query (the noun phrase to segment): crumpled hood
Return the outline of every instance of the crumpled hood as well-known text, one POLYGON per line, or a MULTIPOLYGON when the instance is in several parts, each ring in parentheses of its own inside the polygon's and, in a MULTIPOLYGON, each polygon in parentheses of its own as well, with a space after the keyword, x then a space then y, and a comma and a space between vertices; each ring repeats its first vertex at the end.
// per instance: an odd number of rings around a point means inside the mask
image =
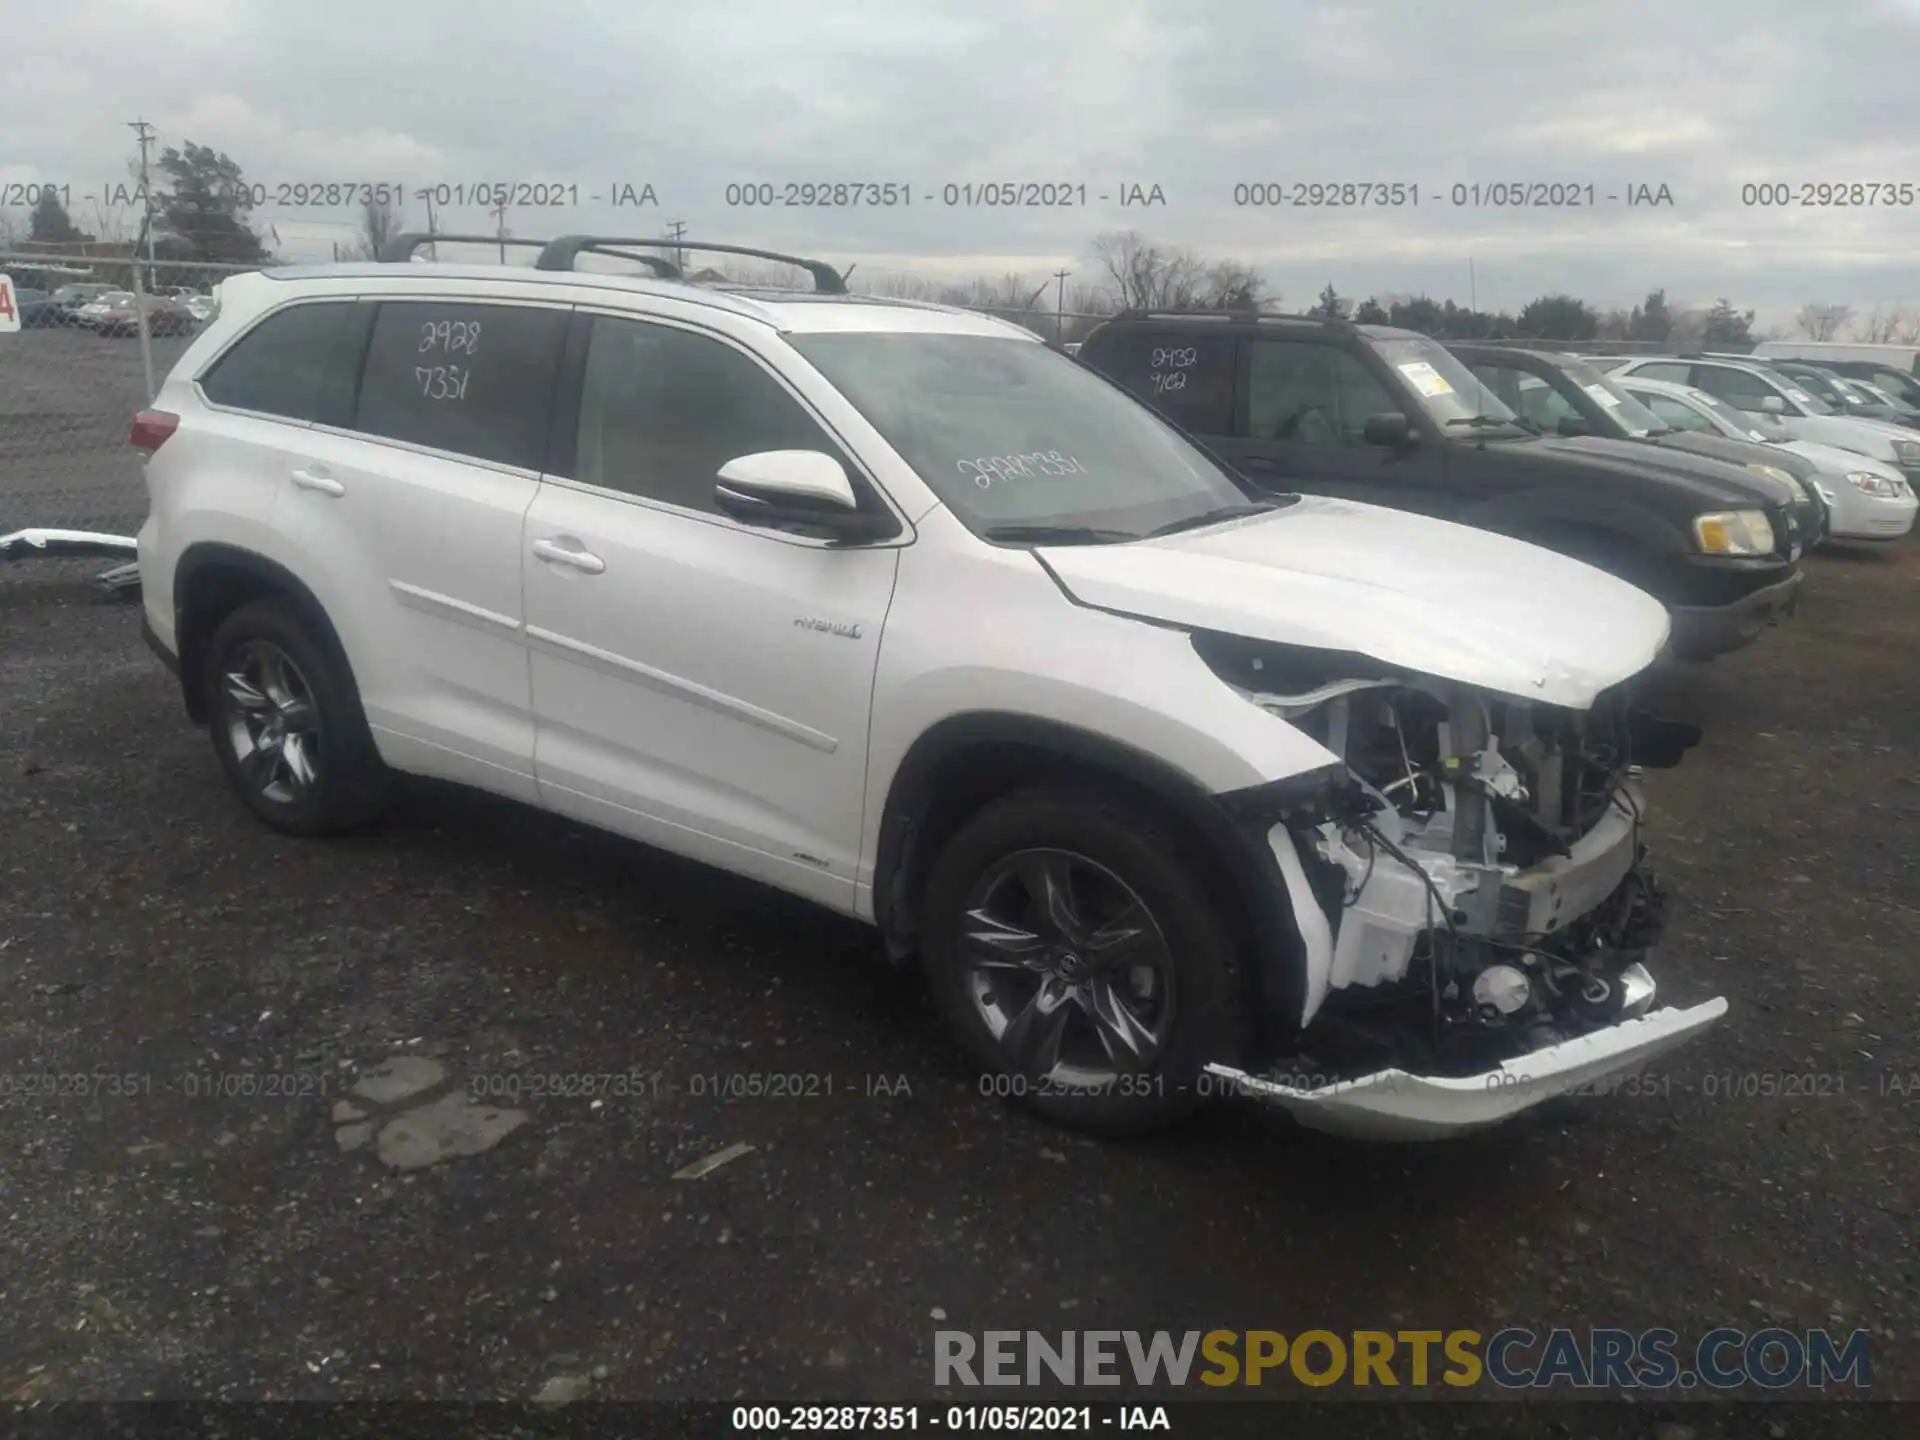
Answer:
POLYGON ((1072 598, 1087 605, 1161 622, 1278 643, 1363 654, 1383 663, 1521 698, 1578 709, 1587 708, 1599 692, 1646 669, 1666 642, 1671 623, 1663 604, 1601 570, 1523 542, 1420 515, 1311 495, 1268 514, 1192 532, 1121 544, 1039 547, 1035 553, 1072 598))

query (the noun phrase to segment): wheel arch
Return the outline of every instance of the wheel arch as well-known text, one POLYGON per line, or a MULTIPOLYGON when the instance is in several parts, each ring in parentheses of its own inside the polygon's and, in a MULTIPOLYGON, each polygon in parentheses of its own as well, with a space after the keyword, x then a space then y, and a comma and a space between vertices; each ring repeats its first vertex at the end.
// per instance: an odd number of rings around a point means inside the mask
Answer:
POLYGON ((199 542, 184 550, 175 568, 172 599, 182 695, 188 714, 197 723, 205 723, 208 715, 204 681, 206 647, 222 620, 240 606, 255 600, 277 598, 288 603, 313 632, 315 639, 342 669, 357 704, 358 691, 350 661, 327 611, 312 590, 285 566, 257 552, 222 542, 199 542))
POLYGON ((890 783, 882 812, 873 878, 874 918, 895 958, 904 958, 917 948, 920 900, 931 868, 946 839, 991 800, 1040 783, 1092 782, 1122 792, 1173 826, 1201 857, 1201 877, 1226 905, 1237 938, 1244 944, 1261 1042, 1268 1043, 1298 1023, 1305 984, 1304 953, 1281 876, 1261 832, 1234 817, 1211 792, 1176 767, 1127 743, 1065 723, 1017 713, 986 711, 951 716, 932 725, 911 744, 890 783))

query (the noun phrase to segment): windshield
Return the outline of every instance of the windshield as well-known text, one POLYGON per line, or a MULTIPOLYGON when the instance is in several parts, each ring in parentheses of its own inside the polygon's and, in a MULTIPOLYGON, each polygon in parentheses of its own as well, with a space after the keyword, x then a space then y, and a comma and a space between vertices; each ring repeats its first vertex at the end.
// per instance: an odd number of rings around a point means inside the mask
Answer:
POLYGON ((1563 373, 1582 387, 1593 400, 1607 410, 1636 438, 1665 431, 1671 428, 1641 402, 1619 386, 1611 377, 1584 363, 1570 362, 1562 365, 1563 373))
POLYGON ((1509 430, 1516 435, 1528 435, 1533 432, 1456 357, 1435 341, 1422 337, 1369 338, 1370 347, 1393 369, 1433 420, 1451 433, 1509 430), (1474 423, 1483 418, 1486 425, 1474 423))
POLYGON ((1845 384, 1817 370, 1803 367, 1794 367, 1780 372, 1792 383, 1812 393, 1832 406, 1844 409, 1847 403, 1857 398, 1848 394, 1845 384))
POLYGON ((1832 404, 1813 393, 1802 377, 1766 367, 1762 371, 1772 383, 1782 389, 1790 400, 1810 415, 1831 415, 1835 413, 1835 406, 1844 407, 1836 395, 1832 404))
POLYGON ((916 333, 824 333, 788 335, 789 342, 846 396, 954 512, 976 532, 1017 541, 1016 530, 1088 530, 1088 539, 1125 540, 1220 512, 1252 511, 1257 500, 1240 481, 1142 404, 1086 367, 1038 343, 988 336, 916 333))
POLYGON ((1920 381, 1896 371, 1876 370, 1872 377, 1873 383, 1894 398, 1896 403, 1904 403, 1910 407, 1920 402, 1920 381))

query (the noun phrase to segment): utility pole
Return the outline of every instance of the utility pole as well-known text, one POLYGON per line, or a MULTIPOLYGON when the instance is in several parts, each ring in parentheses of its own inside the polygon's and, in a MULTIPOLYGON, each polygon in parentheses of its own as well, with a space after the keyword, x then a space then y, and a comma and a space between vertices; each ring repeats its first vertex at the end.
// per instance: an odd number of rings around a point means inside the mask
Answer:
POLYGON ((1056 344, 1064 344, 1064 282, 1072 272, 1065 268, 1054 272, 1054 277, 1058 284, 1056 311, 1056 344))
MULTIPOLYGON (((687 227, 684 221, 676 220, 669 223, 668 228, 672 239, 677 242, 682 238, 687 227)), ((674 265, 684 274, 685 267, 684 252, 680 250, 676 244, 674 251, 674 265)))
POLYGON ((140 182, 146 213, 146 225, 148 245, 149 287, 152 283, 155 253, 155 240, 149 166, 149 148, 156 135, 154 127, 143 119, 126 123, 136 133, 140 149, 140 182))
POLYGON ((507 205, 504 196, 498 205, 490 212, 495 216, 497 224, 497 235, 499 242, 499 258, 502 265, 506 263, 505 241, 507 237, 506 221, 507 205))
MULTIPOLYGON (((437 224, 435 216, 433 187, 427 186, 416 191, 416 197, 423 200, 427 209, 428 235, 437 234, 437 224)), ((438 263, 437 244, 429 244, 429 250, 432 260, 438 263)))

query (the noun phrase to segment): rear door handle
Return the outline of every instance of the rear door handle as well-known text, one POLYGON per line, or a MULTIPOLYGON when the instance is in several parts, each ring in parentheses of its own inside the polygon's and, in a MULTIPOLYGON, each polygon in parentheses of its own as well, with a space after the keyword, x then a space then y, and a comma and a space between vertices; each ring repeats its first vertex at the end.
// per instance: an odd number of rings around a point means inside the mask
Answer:
POLYGON ((345 486, 323 472, 311 469, 296 469, 291 476, 292 482, 297 487, 334 497, 342 497, 346 492, 345 486))
POLYGON ((606 568, 603 559, 582 549, 568 548, 550 540, 537 540, 531 546, 532 552, 543 561, 565 565, 588 574, 602 574, 606 568))
POLYGON ((1255 456, 1246 458, 1241 462, 1243 469, 1270 472, 1276 468, 1275 462, 1269 458, 1255 456))

